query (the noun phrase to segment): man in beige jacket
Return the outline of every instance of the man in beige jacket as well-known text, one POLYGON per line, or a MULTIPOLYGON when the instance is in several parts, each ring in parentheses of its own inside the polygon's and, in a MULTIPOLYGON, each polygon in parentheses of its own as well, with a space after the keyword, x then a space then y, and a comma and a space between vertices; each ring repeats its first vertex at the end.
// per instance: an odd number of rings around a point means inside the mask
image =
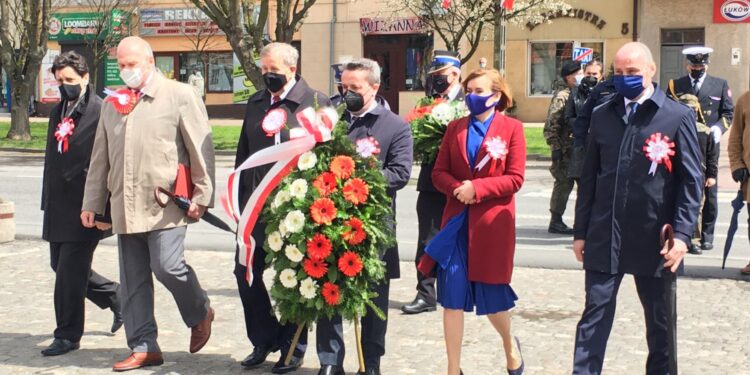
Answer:
POLYGON ((194 271, 186 262, 184 256, 184 241, 187 223, 200 218, 207 208, 213 206, 214 184, 214 153, 205 106, 189 85, 167 79, 155 70, 153 53, 147 42, 137 37, 127 37, 121 41, 117 49, 117 57, 121 78, 131 90, 135 106, 117 106, 110 101, 103 104, 89 168, 81 217, 84 226, 95 226, 94 215, 104 213, 108 195, 111 203, 112 229, 118 236, 121 288, 126 336, 132 355, 113 366, 114 371, 124 371, 163 363, 161 351, 157 343, 157 326, 154 316, 154 296, 152 274, 172 293, 185 324, 192 328, 190 352, 195 354, 209 340, 214 313, 206 293, 201 287, 194 271), (155 187, 170 187, 174 184, 179 164, 188 165, 193 185, 192 203, 187 213, 171 203, 162 209, 157 203, 153 193, 155 187))
MULTIPOLYGON (((747 181, 750 176, 748 169, 750 166, 750 91, 743 94, 737 101, 734 111, 733 122, 730 131, 728 149, 729 161, 733 179, 741 184, 741 188, 746 202, 750 201, 750 188, 747 181)), ((750 275, 750 263, 741 270, 741 274, 750 275)), ((748 210, 750 210, 750 203, 748 203, 748 210)), ((747 223, 750 227, 750 218, 747 223)))

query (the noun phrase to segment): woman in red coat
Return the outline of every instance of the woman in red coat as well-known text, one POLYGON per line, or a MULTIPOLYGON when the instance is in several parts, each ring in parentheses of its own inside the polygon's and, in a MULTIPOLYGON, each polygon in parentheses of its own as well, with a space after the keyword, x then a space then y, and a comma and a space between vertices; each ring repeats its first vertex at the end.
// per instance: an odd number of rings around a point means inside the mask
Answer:
POLYGON ((461 374, 459 361, 463 332, 463 313, 476 310, 477 315, 486 315, 503 340, 508 372, 512 375, 522 374, 524 366, 518 341, 512 336, 509 310, 515 306, 516 295, 510 286, 515 246, 515 217, 514 194, 520 190, 524 180, 526 149, 522 123, 502 114, 512 103, 509 88, 497 70, 480 69, 469 74, 464 83, 466 103, 471 115, 449 124, 440 148, 432 175, 436 188, 448 197, 443 217, 442 230, 427 247, 426 252, 437 263, 438 285, 438 301, 444 308, 444 333, 448 358, 448 375, 461 374))

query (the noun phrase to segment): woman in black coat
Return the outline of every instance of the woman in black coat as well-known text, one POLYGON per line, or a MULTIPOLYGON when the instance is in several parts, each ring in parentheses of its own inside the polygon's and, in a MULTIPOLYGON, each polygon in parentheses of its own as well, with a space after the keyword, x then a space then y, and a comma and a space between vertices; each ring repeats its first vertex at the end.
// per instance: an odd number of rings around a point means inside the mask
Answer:
POLYGON ((84 58, 74 52, 67 52, 54 59, 52 71, 59 83, 62 101, 52 110, 50 117, 45 158, 42 200, 42 208, 44 212, 43 239, 50 243, 51 267, 56 273, 54 300, 57 327, 54 333, 54 341, 41 353, 46 356, 61 355, 78 348, 83 331, 85 307, 83 302, 87 298, 103 309, 111 309, 115 315, 111 330, 114 334, 122 325, 120 302, 118 296, 119 285, 91 270, 93 254, 99 240, 106 236, 109 225, 105 217, 98 218, 97 228, 84 228, 79 220, 87 173, 102 101, 88 83, 89 78, 88 67, 84 58))

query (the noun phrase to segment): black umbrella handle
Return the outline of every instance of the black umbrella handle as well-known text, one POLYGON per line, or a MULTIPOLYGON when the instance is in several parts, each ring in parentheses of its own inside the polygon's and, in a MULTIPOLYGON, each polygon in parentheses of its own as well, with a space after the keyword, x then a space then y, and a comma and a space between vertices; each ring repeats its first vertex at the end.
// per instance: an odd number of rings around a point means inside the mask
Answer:
POLYGON ((661 246, 664 246, 665 243, 668 243, 668 248, 670 249, 674 247, 674 232, 673 228, 671 224, 664 224, 660 232, 660 238, 661 246))

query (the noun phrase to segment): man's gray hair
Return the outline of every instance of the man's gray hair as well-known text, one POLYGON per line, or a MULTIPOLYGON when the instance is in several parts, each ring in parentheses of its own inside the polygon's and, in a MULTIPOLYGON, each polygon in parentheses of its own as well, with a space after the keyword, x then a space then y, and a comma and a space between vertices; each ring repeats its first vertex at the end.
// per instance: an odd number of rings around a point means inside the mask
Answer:
POLYGON ((263 47, 260 54, 261 57, 268 56, 272 55, 280 57, 283 63, 288 67, 297 66, 298 61, 299 57, 299 53, 295 47, 289 44, 285 43, 277 42, 273 42, 263 47))
POLYGON ((364 58, 358 58, 350 61, 344 64, 343 69, 345 71, 355 71, 362 70, 368 72, 367 81, 372 85, 381 84, 381 69, 379 65, 376 61, 370 59, 364 58))

